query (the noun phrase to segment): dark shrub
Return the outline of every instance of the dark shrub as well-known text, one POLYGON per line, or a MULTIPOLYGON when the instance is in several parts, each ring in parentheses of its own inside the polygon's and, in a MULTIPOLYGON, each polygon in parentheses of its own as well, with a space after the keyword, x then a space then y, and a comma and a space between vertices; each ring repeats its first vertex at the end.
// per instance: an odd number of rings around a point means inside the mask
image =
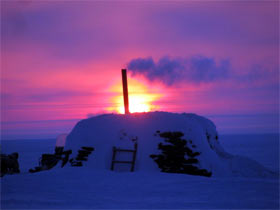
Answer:
POLYGON ((11 174, 20 173, 18 160, 19 154, 16 152, 9 155, 1 154, 1 160, 0 158, 1 167, 0 176, 2 177, 6 174, 11 174))
POLYGON ((196 165, 199 161, 195 158, 201 154, 192 150, 196 147, 191 140, 187 141, 181 138, 185 135, 181 132, 164 132, 162 133, 158 132, 159 136, 165 139, 166 144, 160 143, 159 142, 158 149, 162 151, 162 154, 155 155, 155 153, 149 156, 155 161, 162 172, 175 173, 182 173, 186 174, 206 176, 210 177, 213 174, 204 169, 199 169, 196 165))
POLYGON ((73 167, 79 166, 77 167, 82 166, 83 166, 83 165, 82 161, 86 161, 88 160, 88 156, 96 149, 93 147, 89 147, 83 146, 79 151, 78 149, 78 154, 75 158, 71 158, 70 161, 71 166, 75 166, 73 167))

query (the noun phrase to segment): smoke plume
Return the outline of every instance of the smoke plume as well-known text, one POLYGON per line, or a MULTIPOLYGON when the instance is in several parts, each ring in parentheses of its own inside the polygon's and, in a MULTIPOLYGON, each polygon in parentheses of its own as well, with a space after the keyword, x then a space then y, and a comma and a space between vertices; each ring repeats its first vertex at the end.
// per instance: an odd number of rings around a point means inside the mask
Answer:
POLYGON ((156 63, 151 57, 145 58, 140 58, 132 59, 127 65, 128 70, 134 75, 140 74, 145 76, 148 80, 153 81, 157 80, 169 86, 174 85, 178 83, 184 82, 197 83, 195 84, 204 83, 209 83, 228 78, 230 68, 230 64, 228 60, 221 60, 218 64, 213 58, 209 58, 204 56, 194 56, 189 58, 178 58, 162 57, 156 63))

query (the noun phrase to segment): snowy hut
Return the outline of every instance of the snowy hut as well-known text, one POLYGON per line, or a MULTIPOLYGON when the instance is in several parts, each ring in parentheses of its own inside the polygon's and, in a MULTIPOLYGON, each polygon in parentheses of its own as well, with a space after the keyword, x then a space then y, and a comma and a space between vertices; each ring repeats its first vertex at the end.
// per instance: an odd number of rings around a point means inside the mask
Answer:
POLYGON ((233 175, 238 176, 270 176, 271 172, 256 162, 245 157, 236 156, 226 153, 219 142, 218 135, 214 123, 203 117, 193 114, 180 114, 164 112, 151 112, 147 113, 141 113, 124 115, 116 114, 106 114, 79 121, 67 138, 65 149, 73 151, 73 157, 78 154, 80 148, 86 146, 95 148, 94 153, 88 157, 88 161, 84 162, 84 167, 88 167, 97 170, 110 170, 112 163, 112 159, 113 153, 111 149, 115 147, 134 150, 135 141, 132 140, 137 138, 137 152, 135 164, 135 171, 149 171, 153 172, 160 171, 158 165, 150 156, 154 154, 160 154, 159 145, 160 143, 164 144, 163 139, 156 135, 159 132, 180 132, 184 134, 183 139, 190 142, 192 146, 192 152, 196 152, 200 154, 196 157, 198 161, 194 164, 197 168, 210 172, 212 176, 229 176, 233 175))

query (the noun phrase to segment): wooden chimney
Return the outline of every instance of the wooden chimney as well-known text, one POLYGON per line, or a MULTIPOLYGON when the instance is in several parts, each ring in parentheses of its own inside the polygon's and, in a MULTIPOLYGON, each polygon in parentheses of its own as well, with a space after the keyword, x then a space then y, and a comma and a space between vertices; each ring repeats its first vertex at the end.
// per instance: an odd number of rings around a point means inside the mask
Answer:
POLYGON ((122 78, 123 90, 124 106, 125 114, 129 114, 129 105, 128 90, 127 76, 126 69, 122 69, 122 78))

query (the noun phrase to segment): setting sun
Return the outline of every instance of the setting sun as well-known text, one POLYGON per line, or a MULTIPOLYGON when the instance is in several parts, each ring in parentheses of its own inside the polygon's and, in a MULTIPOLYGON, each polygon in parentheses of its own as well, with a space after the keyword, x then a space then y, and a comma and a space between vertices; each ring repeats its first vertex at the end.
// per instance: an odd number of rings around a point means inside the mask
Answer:
MULTIPOLYGON (((151 111, 152 108, 150 104, 149 103, 149 97, 145 95, 131 95, 129 99, 129 109, 130 113, 143 112, 147 112, 151 111)), ((117 112, 123 114, 124 114, 124 108, 121 102, 119 103, 121 104, 118 108, 117 112)), ((119 100, 123 100, 121 95, 119 100)))
MULTIPOLYGON (((129 78, 129 109, 130 113, 145 112, 153 111, 154 110, 158 108, 160 108, 153 104, 157 100, 161 97, 161 94, 152 92, 150 92, 146 85, 134 79, 129 78)), ((124 114, 124 108, 123 101, 122 88, 120 84, 118 84, 111 87, 111 91, 116 93, 116 94, 111 100, 113 106, 107 108, 107 111, 116 112, 122 114, 124 114)))

